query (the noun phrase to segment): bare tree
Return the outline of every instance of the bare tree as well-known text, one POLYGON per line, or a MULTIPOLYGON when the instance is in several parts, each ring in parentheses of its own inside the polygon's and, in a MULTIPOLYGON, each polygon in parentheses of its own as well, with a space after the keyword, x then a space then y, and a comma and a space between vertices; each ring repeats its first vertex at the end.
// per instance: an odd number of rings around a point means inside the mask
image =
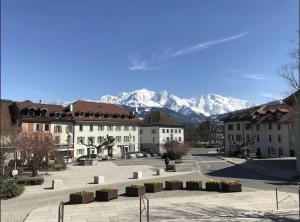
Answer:
POLYGON ((50 153, 56 150, 56 146, 54 142, 50 136, 48 136, 42 135, 38 133, 30 134, 30 135, 22 133, 18 137, 14 145, 17 149, 21 155, 21 158, 28 164, 29 168, 32 172, 32 176, 36 176, 38 174, 37 172, 42 163, 47 161, 50 153))
MULTIPOLYGON (((291 62, 287 63, 282 65, 278 72, 279 72, 280 76, 284 79, 290 88, 290 91, 294 92, 300 89, 300 79, 299 75, 300 65, 300 60, 299 41, 298 39, 295 43, 296 45, 295 49, 294 49, 290 52, 291 62)), ((299 35, 299 30, 298 32, 298 37, 299 35)))
POLYGON ((166 142, 164 145, 164 147, 169 158, 172 159, 179 159, 184 155, 186 155, 189 151, 190 150, 190 146, 188 144, 180 143, 176 141, 169 141, 171 142, 166 142))

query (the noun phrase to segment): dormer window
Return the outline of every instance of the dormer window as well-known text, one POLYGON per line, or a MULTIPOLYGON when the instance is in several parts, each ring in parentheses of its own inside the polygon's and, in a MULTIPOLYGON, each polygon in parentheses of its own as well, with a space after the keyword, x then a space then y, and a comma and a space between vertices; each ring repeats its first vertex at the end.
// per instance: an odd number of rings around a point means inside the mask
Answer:
POLYGON ((97 118, 99 118, 100 114, 98 113, 96 113, 95 116, 97 118))
POLYGON ((85 117, 89 117, 90 115, 90 113, 85 113, 85 117))
POLYGON ((270 112, 268 115, 267 113, 267 117, 270 121, 272 118, 272 114, 270 112))
POLYGON ((75 112, 75 116, 78 117, 79 116, 79 112, 75 112))
POLYGON ((282 117, 282 113, 277 113, 277 119, 281 119, 282 117))

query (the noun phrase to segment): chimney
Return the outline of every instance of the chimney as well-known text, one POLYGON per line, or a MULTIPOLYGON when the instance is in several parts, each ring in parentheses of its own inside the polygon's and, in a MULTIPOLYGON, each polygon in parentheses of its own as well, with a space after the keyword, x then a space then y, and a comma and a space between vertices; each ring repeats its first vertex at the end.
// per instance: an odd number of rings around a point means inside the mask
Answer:
POLYGON ((73 110, 73 104, 70 104, 70 112, 74 111, 73 110))

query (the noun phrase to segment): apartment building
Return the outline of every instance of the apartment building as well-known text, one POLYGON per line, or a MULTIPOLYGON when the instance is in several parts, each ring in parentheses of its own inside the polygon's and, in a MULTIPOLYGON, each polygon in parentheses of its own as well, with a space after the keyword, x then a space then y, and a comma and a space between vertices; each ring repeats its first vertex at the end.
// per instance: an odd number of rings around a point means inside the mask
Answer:
POLYGON ((140 142, 141 150, 152 150, 160 153, 164 152, 164 144, 168 141, 177 141, 183 143, 184 141, 184 126, 178 123, 173 119, 166 114, 162 112, 156 111, 158 112, 152 112, 142 121, 140 131, 140 142))
POLYGON ((128 152, 138 151, 139 147, 139 119, 132 113, 118 105, 94 102, 82 101, 79 100, 67 107, 74 118, 74 133, 75 137, 74 144, 74 157, 78 157, 82 155, 87 155, 88 153, 97 154, 97 150, 95 147, 106 141, 108 136, 115 138, 114 143, 113 143, 103 147, 101 155, 113 157, 125 157, 128 152))
POLYGON ((34 103, 30 101, 26 101, 22 102, 14 102, 11 106, 11 115, 17 125, 19 123, 22 128, 22 134, 33 135, 37 133, 42 136, 52 138, 57 146, 57 150, 61 152, 64 155, 73 156, 73 119, 71 114, 61 105, 46 104, 38 103, 34 103))
POLYGON ((240 151, 246 148, 252 153, 255 153, 263 157, 271 157, 294 156, 295 154, 293 128, 293 109, 286 104, 278 104, 274 105, 268 105, 260 106, 237 112, 228 116, 224 119, 225 149, 225 154, 232 154, 240 151))

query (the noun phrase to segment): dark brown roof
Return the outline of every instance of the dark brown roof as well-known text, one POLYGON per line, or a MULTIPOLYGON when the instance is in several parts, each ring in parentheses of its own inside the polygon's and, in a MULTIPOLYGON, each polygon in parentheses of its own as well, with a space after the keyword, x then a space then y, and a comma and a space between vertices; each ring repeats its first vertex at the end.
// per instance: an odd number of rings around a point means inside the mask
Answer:
POLYGON ((140 122, 136 115, 135 115, 131 113, 126 109, 120 106, 113 104, 103 103, 97 102, 83 101, 79 100, 70 105, 70 109, 73 116, 74 120, 79 121, 92 121, 119 122, 136 122, 136 123, 140 122))
POLYGON ((16 102, 17 105, 20 111, 27 108, 30 109, 30 108, 37 109, 46 109, 48 114, 50 113, 61 112, 64 110, 64 107, 61 105, 50 104, 34 103, 30 101, 26 101, 22 102, 16 102))
POLYGON ((154 112, 152 112, 143 120, 141 125, 144 126, 175 126, 182 127, 183 125, 178 123, 172 118, 165 113, 164 112, 156 111, 154 112))
POLYGON ((285 103, 291 106, 293 106, 295 103, 296 97, 300 98, 300 89, 298 90, 294 93, 283 100, 285 103))

